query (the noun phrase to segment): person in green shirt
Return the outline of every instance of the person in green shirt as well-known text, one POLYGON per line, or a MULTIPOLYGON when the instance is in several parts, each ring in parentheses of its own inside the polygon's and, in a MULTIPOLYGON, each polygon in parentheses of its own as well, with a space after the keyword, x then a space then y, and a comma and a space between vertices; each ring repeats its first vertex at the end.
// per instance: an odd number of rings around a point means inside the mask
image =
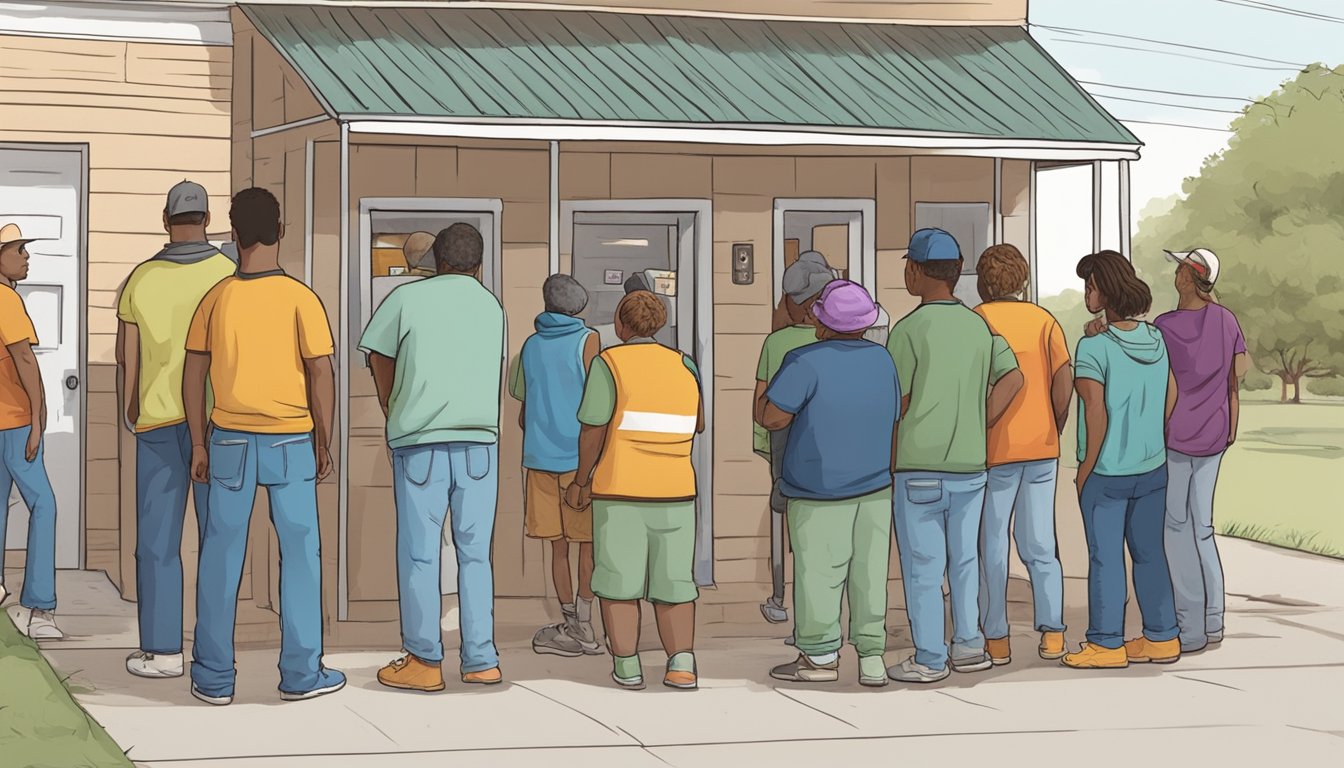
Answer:
POLYGON ((951 668, 959 672, 982 671, 992 666, 979 625, 978 599, 979 575, 978 543, 987 472, 987 431, 1003 414, 1024 383, 1015 356, 1003 338, 993 334, 984 320, 953 297, 964 262, 956 239, 941 229, 921 229, 911 236, 905 271, 906 289, 922 303, 892 328, 887 347, 895 362, 903 395, 894 456, 894 519, 908 615, 917 653, 889 670, 889 677, 900 682, 932 683, 949 676, 942 587, 945 576, 950 585, 953 625, 951 668))
POLYGON ((780 492, 783 449, 787 442, 789 427, 769 432, 762 424, 767 403, 765 392, 789 352, 817 341, 815 323, 811 313, 812 305, 825 287, 835 278, 823 255, 815 251, 806 251, 784 271, 781 282, 786 299, 781 303, 787 314, 789 325, 774 331, 764 341, 757 369, 754 401, 753 450, 770 463, 772 482, 771 499, 771 564, 773 588, 772 596, 760 606, 764 616, 770 623, 782 623, 789 619, 783 602, 785 589, 783 521, 780 516, 787 511, 787 501, 780 492))

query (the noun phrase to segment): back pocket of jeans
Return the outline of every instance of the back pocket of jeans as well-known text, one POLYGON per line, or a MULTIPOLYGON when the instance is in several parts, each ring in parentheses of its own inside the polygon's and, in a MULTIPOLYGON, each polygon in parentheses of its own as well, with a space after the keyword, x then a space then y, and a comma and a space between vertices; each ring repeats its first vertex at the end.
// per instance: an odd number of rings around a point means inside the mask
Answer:
POLYGON ((938 480, 910 480, 905 482, 905 490, 908 501, 913 504, 933 504, 940 501, 943 493, 942 482, 938 480))
POLYGON ((486 446, 469 446, 465 452, 466 474, 473 480, 481 480, 489 474, 491 467, 490 449, 486 446))
POLYGON ((221 440, 211 444, 209 459, 211 478, 229 491, 239 491, 243 485, 244 468, 247 456, 248 444, 247 440, 221 440))
POLYGON ((406 480, 417 486, 425 486, 428 482, 431 475, 436 451, 432 449, 417 449, 409 452, 401 457, 401 471, 406 480))

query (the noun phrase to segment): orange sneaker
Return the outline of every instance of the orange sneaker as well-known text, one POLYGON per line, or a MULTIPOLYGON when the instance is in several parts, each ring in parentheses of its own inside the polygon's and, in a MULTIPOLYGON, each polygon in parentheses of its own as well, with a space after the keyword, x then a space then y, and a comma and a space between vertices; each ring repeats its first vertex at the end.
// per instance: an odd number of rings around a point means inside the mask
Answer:
POLYGON ((377 679, 381 684, 393 688, 426 692, 437 692, 445 689, 440 665, 429 663, 409 654, 393 661, 377 672, 377 679))
POLYGON ((1125 642, 1125 651, 1130 662, 1135 663, 1155 663, 1164 664, 1177 662, 1181 655, 1179 639, 1175 638, 1167 641, 1156 642, 1142 636, 1125 642))
POLYGON ((1124 648, 1110 649, 1093 644, 1084 642, 1077 653, 1067 654, 1062 657, 1063 664, 1072 668, 1085 669, 1111 669, 1124 668, 1128 666, 1128 658, 1124 648))
POLYGON ((1008 636, 1003 638, 993 639, 987 638, 985 642, 985 648, 991 659, 993 665, 998 666, 1006 665, 1010 663, 1011 659, 1010 640, 1008 636))
POLYGON ((467 684, 494 685, 502 682, 502 674, 499 668, 495 667, 490 669, 467 673, 462 674, 462 681, 467 684))
POLYGON ((1054 660, 1063 657, 1067 652, 1064 632, 1045 631, 1041 633, 1041 642, 1038 650, 1041 658, 1049 660, 1054 660))

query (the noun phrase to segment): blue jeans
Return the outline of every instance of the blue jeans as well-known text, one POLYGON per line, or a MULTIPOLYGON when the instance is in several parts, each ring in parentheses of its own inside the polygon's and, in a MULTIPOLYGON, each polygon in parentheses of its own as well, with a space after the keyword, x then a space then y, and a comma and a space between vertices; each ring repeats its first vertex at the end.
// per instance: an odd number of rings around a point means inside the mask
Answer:
POLYGON ((945 575, 950 585, 953 626, 952 659, 974 658, 984 655, 984 638, 978 623, 978 597, 979 575, 978 541, 986 483, 986 473, 961 474, 918 471, 895 473, 894 520, 909 621, 916 649, 915 662, 938 671, 947 666, 948 652, 946 642, 942 586, 945 575))
POLYGON ((1010 522, 1015 521, 1013 528, 1018 554, 1028 571, 1033 592, 1034 622, 1037 631, 1063 632, 1063 580, 1055 533, 1055 496, 1058 460, 1050 459, 1006 464, 989 468, 980 539, 980 622, 986 637, 997 639, 1009 636, 1006 600, 1010 522))
POLYGON ((138 433, 136 439, 137 540, 136 544, 138 615, 141 650, 156 654, 176 654, 182 652, 183 596, 183 574, 181 548, 188 489, 194 490, 194 504, 199 532, 204 530, 209 485, 192 483, 190 477, 191 441, 188 425, 182 423, 138 433))
POLYGON ((4 551, 8 520, 9 493, 12 485, 17 485, 21 496, 29 510, 29 519, 24 578, 20 602, 24 607, 50 611, 56 608, 55 574, 56 499, 44 465, 44 452, 41 444, 33 462, 26 461, 26 449, 31 427, 0 430, 0 486, 3 490, 3 497, 0 501, 0 582, 3 581, 4 551))
POLYGON ((1209 635, 1220 637, 1224 629, 1224 578, 1214 533, 1213 520, 1214 491, 1223 453, 1205 457, 1195 457, 1167 449, 1168 486, 1166 497, 1165 548, 1173 584, 1177 617, 1183 648, 1198 649, 1207 643, 1209 635))
POLYGON ((1127 592, 1124 547, 1127 542, 1134 565, 1134 586, 1143 620, 1143 634, 1150 640, 1159 642, 1170 640, 1178 635, 1172 585, 1164 545, 1165 504, 1168 473, 1165 466, 1144 474, 1129 476, 1090 475, 1082 489, 1080 501, 1089 553, 1089 626, 1086 636, 1088 642, 1113 650, 1123 646, 1127 592))
POLYGON ((237 602, 249 527, 258 486, 267 488, 272 521, 280 548, 280 620, 281 626, 280 691, 300 694, 319 687, 322 651, 322 621, 320 551, 316 490, 316 465, 312 435, 245 433, 215 428, 211 434, 209 450, 210 476, 206 525, 202 536, 197 591, 197 621, 193 646, 192 680, 203 693, 216 696, 233 695, 235 676, 234 634, 237 602))
POLYGON ((444 655, 441 633, 442 597, 440 564, 445 520, 451 510, 451 533, 457 556, 461 638, 461 669, 464 674, 498 667, 498 656, 493 637, 493 577, 491 554, 498 490, 496 445, 458 442, 396 449, 393 454, 394 493, 397 512, 397 564, 403 649, 425 662, 440 663, 444 655))

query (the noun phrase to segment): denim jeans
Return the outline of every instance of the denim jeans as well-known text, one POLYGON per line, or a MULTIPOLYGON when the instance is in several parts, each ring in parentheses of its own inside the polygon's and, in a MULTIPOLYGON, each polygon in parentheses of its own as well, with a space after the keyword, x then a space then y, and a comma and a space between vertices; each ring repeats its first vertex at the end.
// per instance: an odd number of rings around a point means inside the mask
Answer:
POLYGON ((396 449, 393 454, 394 493, 397 512, 397 565, 403 649, 425 662, 438 663, 443 659, 442 631, 441 546, 446 517, 451 513, 451 531, 457 557, 461 639, 461 669, 464 674, 498 667, 498 654, 494 643, 492 545, 498 490, 496 444, 453 442, 396 449))
POLYGON ((311 435, 245 433, 215 428, 211 434, 209 450, 210 478, 206 524, 202 537, 197 588, 197 620, 193 646, 192 682, 206 694, 220 696, 233 694, 235 676, 234 635, 237 599, 257 487, 267 488, 272 522, 280 548, 280 691, 300 694, 318 688, 323 650, 320 556, 313 439, 311 435))
POLYGON ((1063 580, 1055 533, 1055 496, 1058 460, 1050 459, 1001 465, 989 468, 980 539, 980 622, 986 637, 998 639, 1009 636, 1006 597, 1008 574, 1009 527, 1011 521, 1018 554, 1028 571, 1033 594, 1034 624, 1037 631, 1063 632, 1063 580))
POLYGON ((188 493, 192 489, 199 532, 204 530, 209 485, 190 482, 191 440, 188 425, 181 423, 136 434, 137 537, 135 554, 137 566, 136 577, 138 597, 137 607, 141 650, 156 654, 176 654, 182 652, 183 594, 182 538, 188 493))
POLYGON ((1160 642, 1175 638, 1178 634, 1172 587, 1163 539, 1168 470, 1164 466, 1145 474, 1129 476, 1090 475, 1082 489, 1080 502, 1090 558, 1088 575, 1089 625, 1086 637, 1089 642, 1108 649, 1123 647, 1127 594, 1124 548, 1127 543, 1134 566, 1134 586, 1143 621, 1143 633, 1149 640, 1160 642))
POLYGON ((1175 599, 1175 607, 1182 645, 1188 648, 1203 647, 1209 635, 1219 635, 1223 632, 1224 596, 1224 578, 1213 529, 1213 499, 1222 453, 1206 457, 1193 457, 1169 449, 1167 464, 1168 478, 1164 541, 1175 599))
POLYGON ((942 587, 945 575, 950 587, 953 625, 952 658, 957 659, 978 657, 984 654, 984 637, 979 627, 978 604, 979 569, 978 544, 987 473, 962 474, 921 472, 896 472, 894 490, 894 519, 909 621, 916 649, 915 662, 938 671, 946 667, 948 659, 942 587))
POLYGON ((21 496, 29 510, 28 538, 25 558, 25 573, 20 600, 21 605, 31 609, 54 610, 56 606, 55 576, 56 501, 53 489, 45 469, 43 444, 32 462, 27 461, 26 450, 31 427, 0 430, 0 486, 3 490, 3 497, 0 501, 0 583, 3 579, 5 539, 7 530, 10 487, 17 485, 21 496))

